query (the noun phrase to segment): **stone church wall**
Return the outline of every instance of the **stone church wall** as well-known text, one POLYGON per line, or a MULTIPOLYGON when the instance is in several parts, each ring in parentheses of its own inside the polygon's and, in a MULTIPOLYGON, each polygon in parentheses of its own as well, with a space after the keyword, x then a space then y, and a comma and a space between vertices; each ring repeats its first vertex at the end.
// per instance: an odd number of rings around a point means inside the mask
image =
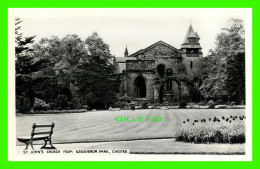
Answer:
POLYGON ((135 87, 134 83, 135 79, 139 76, 142 76, 144 78, 146 85, 146 99, 142 99, 141 97, 141 100, 147 100, 152 101, 154 96, 153 86, 153 82, 154 74, 151 72, 142 72, 144 73, 138 72, 128 72, 126 76, 126 81, 127 95, 131 98, 135 100, 136 100, 135 90, 134 85, 135 87))
MULTIPOLYGON (((120 91, 123 91, 133 100, 141 102, 144 101, 151 101, 149 102, 158 101, 162 102, 177 103, 183 100, 190 100, 193 89, 194 84, 191 83, 194 78, 196 77, 200 78, 202 73, 202 62, 201 64, 202 54, 200 50, 198 54, 187 54, 186 49, 177 50, 177 49, 161 41, 160 41, 144 49, 142 49, 131 55, 128 57, 136 58, 136 60, 132 59, 126 59, 125 66, 124 76, 124 80, 123 85, 120 86, 120 91), (164 82, 164 89, 160 86, 162 83, 162 79, 164 82), (165 78, 161 79, 160 76, 162 77, 162 71, 165 78), (164 67, 157 67, 160 65, 164 65, 164 67), (171 69, 172 71, 167 71, 167 69, 171 69), (137 80, 138 83, 135 83, 136 78, 137 80), (156 84, 155 82, 155 78, 157 79, 156 84), (171 87, 168 86, 172 83, 171 87), (192 67, 190 66, 192 61, 192 67), (143 78, 139 78, 140 75, 143 78), (146 88, 146 90, 142 89, 146 88)), ((200 83, 197 81, 198 85, 200 83)))
POLYGON ((191 77, 192 75, 193 79, 195 77, 200 77, 202 74, 202 60, 201 62, 202 58, 200 57, 186 57, 186 54, 183 54, 183 60, 182 62, 186 68, 186 73, 191 77), (192 63, 192 69, 191 66, 191 61, 192 63))
POLYGON ((154 67, 154 60, 127 60, 126 63, 126 70, 129 71, 143 71, 152 70, 154 67))

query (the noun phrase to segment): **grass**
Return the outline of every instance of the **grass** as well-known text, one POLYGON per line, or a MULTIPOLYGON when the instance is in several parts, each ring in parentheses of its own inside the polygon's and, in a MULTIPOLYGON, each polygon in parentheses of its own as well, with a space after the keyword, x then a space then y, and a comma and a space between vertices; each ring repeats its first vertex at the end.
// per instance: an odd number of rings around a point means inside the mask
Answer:
MULTIPOLYGON (((175 133, 182 127, 192 126, 192 123, 187 123, 183 124, 183 121, 189 118, 191 120, 199 120, 217 116, 219 119, 223 116, 228 116, 232 115, 241 116, 245 115, 245 109, 172 109, 168 110, 148 109, 146 110, 137 110, 133 111, 129 110, 113 111, 102 111, 81 113, 65 114, 47 114, 25 115, 18 115, 16 118, 16 123, 17 137, 29 136, 30 135, 33 123, 40 124, 48 124, 55 123, 53 138, 53 143, 93 142, 98 141, 134 140, 139 139, 168 138, 174 137, 175 133), (114 120, 118 116, 127 116, 131 117, 146 116, 161 116, 163 121, 157 122, 121 122, 114 120)), ((214 124, 219 125, 228 124, 224 121, 216 122, 214 124)), ((207 125, 212 125, 214 122, 208 122, 207 125)), ((22 144, 17 142, 17 146, 22 144)), ((42 142, 38 143, 42 145, 42 142)))

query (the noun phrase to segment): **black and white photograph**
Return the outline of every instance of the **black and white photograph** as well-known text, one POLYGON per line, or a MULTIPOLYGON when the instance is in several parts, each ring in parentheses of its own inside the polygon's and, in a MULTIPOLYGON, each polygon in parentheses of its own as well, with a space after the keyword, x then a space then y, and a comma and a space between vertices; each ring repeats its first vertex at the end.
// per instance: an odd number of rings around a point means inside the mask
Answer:
POLYGON ((8 13, 8 89, 8 142, 9 160, 14 161, 140 161, 252 161, 252 10, 245 8, 102 8, 9 8, 8 13))

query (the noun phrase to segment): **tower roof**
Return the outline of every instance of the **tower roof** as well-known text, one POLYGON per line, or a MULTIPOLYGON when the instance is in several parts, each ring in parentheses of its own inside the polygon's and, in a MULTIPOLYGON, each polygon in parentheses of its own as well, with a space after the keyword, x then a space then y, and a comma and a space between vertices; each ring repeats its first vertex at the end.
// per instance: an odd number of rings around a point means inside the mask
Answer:
POLYGON ((197 37, 198 38, 200 38, 198 34, 197 33, 196 31, 195 34, 197 37))
POLYGON ((126 48, 124 54, 128 54, 128 50, 126 45, 126 48))
POLYGON ((183 42, 183 44, 188 43, 189 43, 188 38, 199 38, 198 34, 197 33, 196 31, 195 33, 191 24, 190 25, 187 32, 183 42))

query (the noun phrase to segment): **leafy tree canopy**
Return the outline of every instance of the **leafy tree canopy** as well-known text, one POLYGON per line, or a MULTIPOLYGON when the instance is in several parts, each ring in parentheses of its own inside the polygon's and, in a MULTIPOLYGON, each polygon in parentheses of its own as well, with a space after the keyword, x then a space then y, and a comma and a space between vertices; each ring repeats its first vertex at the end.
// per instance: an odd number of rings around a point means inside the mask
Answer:
POLYGON ((79 64, 77 71, 74 73, 76 81, 76 85, 78 88, 78 92, 81 93, 82 98, 86 104, 90 104, 90 106, 96 107, 100 105, 104 106, 105 105, 113 102, 116 98, 115 94, 118 90, 119 82, 119 77, 114 74, 114 66, 110 61, 112 57, 110 53, 109 46, 103 42, 103 41, 95 31, 92 35, 85 40, 85 44, 87 45, 88 51, 88 60, 79 64))
MULTIPOLYGON (((244 56, 245 48, 245 36, 244 23, 241 19, 230 19, 226 28, 223 28, 221 33, 217 35, 216 40, 216 48, 210 51, 210 55, 204 58, 203 59, 203 65, 205 77, 203 86, 201 88, 204 97, 209 98, 220 98, 225 99, 230 101, 234 101, 234 89, 236 88, 244 92, 245 85, 244 84, 244 64, 245 60, 244 56)), ((241 100, 245 98, 244 94, 240 92, 238 98, 241 100)))

